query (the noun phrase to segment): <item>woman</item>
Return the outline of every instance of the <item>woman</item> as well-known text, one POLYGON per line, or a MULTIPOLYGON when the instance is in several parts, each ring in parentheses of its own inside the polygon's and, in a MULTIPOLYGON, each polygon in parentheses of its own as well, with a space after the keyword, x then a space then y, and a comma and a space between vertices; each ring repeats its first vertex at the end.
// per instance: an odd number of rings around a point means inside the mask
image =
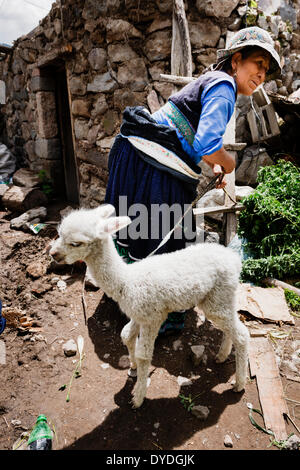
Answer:
MULTIPOLYGON (((110 153, 109 164, 109 178, 105 202, 115 206, 117 215, 129 215, 137 222, 136 213, 129 211, 134 207, 146 207, 148 216, 142 219, 144 227, 154 229, 156 237, 151 236, 152 232, 146 236, 135 237, 132 233, 117 237, 115 241, 119 253, 128 262, 134 262, 146 257, 156 249, 167 232, 164 222, 168 219, 170 230, 179 219, 179 215, 174 213, 174 204, 181 209, 181 216, 185 212, 185 208, 194 200, 201 170, 198 164, 203 160, 211 166, 215 174, 232 172, 235 167, 235 161, 223 146, 222 137, 233 112, 237 94, 249 96, 265 80, 266 76, 280 70, 280 59, 273 46, 273 41, 267 32, 257 27, 242 29, 234 35, 226 49, 217 51, 218 60, 208 71, 173 95, 163 107, 151 116, 146 109, 139 106, 125 109, 120 133, 116 138, 110 153), (153 207, 169 207, 169 212, 163 211, 153 216, 153 207)), ((183 248, 195 238, 195 223, 193 218, 188 231, 184 225, 174 232, 170 238, 156 253, 171 252, 183 248)), ((160 336, 180 331, 184 327, 185 312, 171 312, 160 330, 160 336)))

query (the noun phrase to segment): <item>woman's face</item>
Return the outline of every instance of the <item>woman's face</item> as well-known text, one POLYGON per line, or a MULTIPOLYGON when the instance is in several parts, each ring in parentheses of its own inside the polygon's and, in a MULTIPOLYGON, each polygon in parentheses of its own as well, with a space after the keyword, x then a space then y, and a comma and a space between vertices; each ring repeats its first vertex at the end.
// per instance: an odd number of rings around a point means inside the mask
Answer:
POLYGON ((232 68, 235 73, 235 79, 237 84, 237 88, 238 94, 242 94, 248 96, 252 95, 252 94, 258 86, 264 82, 266 75, 270 65, 270 57, 268 53, 263 51, 257 50, 259 51, 254 52, 249 56, 245 59, 242 58, 242 54, 239 52, 235 53, 232 58, 232 68))

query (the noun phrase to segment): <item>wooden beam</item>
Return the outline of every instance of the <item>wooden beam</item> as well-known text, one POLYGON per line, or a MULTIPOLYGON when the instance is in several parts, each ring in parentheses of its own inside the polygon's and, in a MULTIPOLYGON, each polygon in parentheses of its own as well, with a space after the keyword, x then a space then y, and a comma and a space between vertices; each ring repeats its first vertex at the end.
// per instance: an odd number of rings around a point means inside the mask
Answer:
MULTIPOLYGON (((237 230, 237 218, 235 213, 224 213, 225 233, 225 246, 228 246, 230 242, 236 234, 237 230)), ((224 179, 227 183, 225 187, 225 206, 232 206, 233 202, 236 202, 235 187, 235 169, 230 174, 226 174, 224 179)), ((235 152, 229 151, 229 152, 235 159, 235 152)))
POLYGON ((182 73, 183 76, 192 77, 192 56, 190 38, 188 25, 185 12, 184 1, 182 0, 174 0, 173 7, 173 28, 176 23, 176 27, 175 29, 177 38, 177 42, 172 43, 172 57, 171 61, 175 59, 174 54, 178 54, 181 58, 180 62, 180 66, 178 70, 172 70, 171 66, 171 73, 176 75, 182 73))
POLYGON ((66 44, 61 47, 57 48, 56 48, 42 56, 36 63, 29 65, 29 69, 39 68, 53 64, 54 64, 61 59, 71 55, 75 50, 71 44, 66 44))
POLYGON ((288 289, 294 292, 300 296, 300 289, 294 286, 282 281, 275 279, 269 278, 267 278, 261 281, 268 286, 271 286, 280 287, 284 289, 288 289))
POLYGON ((170 83, 172 83, 179 86, 183 86, 188 84, 193 81, 197 79, 193 77, 190 77, 178 76, 174 75, 160 74, 160 80, 163 81, 170 83))
MULTIPOLYGON (((184 4, 184 0, 173 0, 172 36, 171 61, 171 73, 173 76, 177 76, 181 74, 188 77, 192 77, 192 56, 188 25, 186 18, 184 4)), ((178 91, 179 85, 174 83, 174 92, 178 91)))
POLYGON ((273 348, 268 339, 263 337, 251 337, 249 355, 251 377, 256 377, 258 392, 266 429, 272 430, 275 435, 276 440, 280 441, 287 439, 286 425, 285 427, 284 415, 288 414, 288 409, 284 397, 283 389, 273 348))
POLYGON ((204 215, 214 214, 235 212, 243 210, 246 207, 241 204, 235 204, 237 205, 225 206, 227 205, 210 207, 203 208, 199 208, 193 209, 193 212, 195 216, 204 215))

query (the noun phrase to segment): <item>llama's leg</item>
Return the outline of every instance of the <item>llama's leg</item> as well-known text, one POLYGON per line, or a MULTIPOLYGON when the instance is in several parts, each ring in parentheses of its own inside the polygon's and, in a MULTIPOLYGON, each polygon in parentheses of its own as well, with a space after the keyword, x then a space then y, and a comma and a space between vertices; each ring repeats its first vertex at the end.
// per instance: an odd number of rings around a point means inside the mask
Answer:
POLYGON ((232 340, 235 348, 236 364, 236 382, 233 388, 234 391, 238 392, 242 391, 245 387, 247 378, 248 358, 249 338, 249 333, 245 325, 239 320, 237 315, 235 319, 234 318, 235 327, 232 331, 232 340))
MULTIPOLYGON (((246 326, 239 320, 237 312, 233 317, 232 315, 232 311, 226 311, 219 315, 215 315, 211 318, 217 328, 221 329, 223 333, 223 339, 218 353, 216 357, 216 362, 224 362, 230 353, 232 344, 235 346, 236 365, 236 381, 233 390, 238 392, 244 389, 245 387, 247 375, 248 355, 249 334, 246 326)), ((209 315, 207 315, 208 319, 209 315)))
POLYGON ((136 341, 137 338, 139 333, 139 324, 138 324, 132 320, 130 322, 125 325, 121 332, 121 337, 123 344, 127 347, 129 354, 130 363, 130 367, 131 369, 135 369, 137 368, 135 355, 136 341))
POLYGON ((155 326, 153 325, 141 326, 140 331, 140 335, 137 341, 136 351, 137 373, 137 381, 133 391, 133 400, 132 398, 133 407, 136 408, 140 407, 142 404, 146 395, 148 373, 152 358, 155 340, 157 336, 160 327, 160 323, 155 326))
POLYGON ((223 335, 221 344, 217 355, 215 359, 217 363, 224 363, 230 354, 232 349, 232 342, 231 337, 229 333, 223 329, 223 335))

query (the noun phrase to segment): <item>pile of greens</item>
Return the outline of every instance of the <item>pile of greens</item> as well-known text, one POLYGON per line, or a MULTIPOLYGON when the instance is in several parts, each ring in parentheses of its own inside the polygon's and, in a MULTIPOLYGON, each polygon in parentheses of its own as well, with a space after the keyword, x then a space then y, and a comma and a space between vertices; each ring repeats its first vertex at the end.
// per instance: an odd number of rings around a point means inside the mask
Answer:
POLYGON ((292 278, 300 275, 300 169, 289 161, 280 160, 276 165, 259 168, 257 181, 258 185, 254 193, 244 198, 242 202, 245 208, 241 213, 239 219, 238 235, 246 241, 243 245, 244 252, 248 258, 243 261, 242 280, 256 283, 263 278, 271 277, 278 279, 292 278))

